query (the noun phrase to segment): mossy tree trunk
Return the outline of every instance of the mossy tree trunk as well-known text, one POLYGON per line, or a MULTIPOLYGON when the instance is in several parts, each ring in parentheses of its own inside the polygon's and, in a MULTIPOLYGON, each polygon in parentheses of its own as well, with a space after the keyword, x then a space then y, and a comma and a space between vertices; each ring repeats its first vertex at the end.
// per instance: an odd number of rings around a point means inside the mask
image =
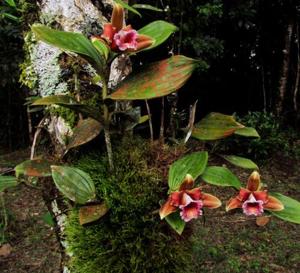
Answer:
MULTIPOLYGON (((31 88, 31 95, 45 96, 63 94, 70 94, 82 101, 86 100, 90 103, 95 103, 99 94, 101 89, 100 85, 91 84, 95 72, 89 64, 78 58, 69 56, 58 49, 41 42, 35 40, 31 32, 26 35, 25 43, 25 48, 27 55, 23 70, 22 81, 31 88)), ((102 33, 103 26, 109 19, 112 8, 112 0, 93 1, 89 0, 44 0, 36 2, 40 10, 39 22, 49 26, 67 31, 78 32, 82 33, 88 37, 92 35, 98 35, 102 33)), ((45 124, 55 145, 56 153, 62 154, 64 150, 67 137, 72 134, 72 129, 77 123, 78 116, 74 117, 74 112, 63 109, 55 108, 51 112, 50 117, 45 124)), ((114 88, 119 81, 131 72, 131 65, 127 58, 121 57, 113 63, 111 70, 110 77, 109 88, 114 88)))

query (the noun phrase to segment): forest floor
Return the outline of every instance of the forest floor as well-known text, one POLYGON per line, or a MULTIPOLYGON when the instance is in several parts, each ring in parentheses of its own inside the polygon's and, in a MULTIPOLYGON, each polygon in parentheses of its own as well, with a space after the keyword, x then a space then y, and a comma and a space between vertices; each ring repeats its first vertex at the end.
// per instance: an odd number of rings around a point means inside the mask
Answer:
MULTIPOLYGON (((266 226, 257 226, 254 219, 244 217, 239 211, 226 214, 221 209, 217 212, 207 212, 205 220, 195 221, 196 233, 193 237, 194 243, 195 263, 199 265, 199 272, 207 272, 236 273, 240 272, 259 273, 300 273, 300 230, 298 225, 281 221, 274 216, 266 226)), ((42 196, 41 191, 33 187, 21 185, 15 188, 7 190, 4 195, 5 206, 1 208, 2 216, 4 210, 8 216, 8 224, 6 230, 0 225, 1 238, 0 245, 0 273, 35 273, 61 272, 61 247, 57 239, 55 229, 47 219, 48 210, 42 196)), ((275 192, 279 192, 299 200, 300 196, 300 161, 278 157, 268 162, 260 171, 263 182, 267 183, 269 189, 275 192)), ((28 158, 30 151, 26 150, 0 157, 0 172, 6 170, 28 158)), ((225 201, 237 193, 233 190, 223 190, 211 185, 204 185, 204 190, 220 197, 225 201)), ((246 182, 250 172, 239 168, 230 168, 242 181, 246 182)))

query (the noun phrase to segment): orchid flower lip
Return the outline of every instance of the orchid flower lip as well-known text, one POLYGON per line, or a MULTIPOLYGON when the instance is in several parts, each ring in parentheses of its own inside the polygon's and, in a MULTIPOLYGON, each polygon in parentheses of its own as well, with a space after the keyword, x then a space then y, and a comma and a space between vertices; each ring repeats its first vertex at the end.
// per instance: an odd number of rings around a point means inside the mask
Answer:
POLYGON ((256 200, 252 193, 251 195, 250 193, 249 199, 244 202, 242 206, 243 212, 245 214, 248 216, 252 215, 256 216, 260 216, 262 215, 264 211, 263 206, 263 201, 261 200, 256 200))

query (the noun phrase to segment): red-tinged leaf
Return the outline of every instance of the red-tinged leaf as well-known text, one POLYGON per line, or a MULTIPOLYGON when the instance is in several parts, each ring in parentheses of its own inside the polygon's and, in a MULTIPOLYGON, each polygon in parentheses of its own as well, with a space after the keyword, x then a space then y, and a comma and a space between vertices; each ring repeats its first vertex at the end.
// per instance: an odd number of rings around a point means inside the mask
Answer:
POLYGON ((256 225, 260 226, 264 226, 268 224, 270 220, 270 217, 268 216, 259 216, 261 217, 257 217, 256 220, 256 225))
POLYGON ((126 79, 117 87, 116 91, 109 96, 111 99, 118 100, 139 100, 150 99, 165 96, 177 90, 184 85, 184 84, 188 79, 197 65, 197 60, 192 59, 181 55, 176 55, 162 61, 156 62, 142 68, 139 73, 131 75, 126 79))
POLYGON ((102 126, 99 122, 94 119, 90 118, 86 118, 88 119, 81 120, 75 129, 74 129, 72 137, 69 139, 69 143, 68 143, 66 152, 72 148, 77 147, 86 143, 90 141, 99 135, 103 127, 102 126))
POLYGON ((79 219, 80 225, 82 225, 93 222, 99 219, 105 215, 108 211, 109 209, 105 203, 101 203, 103 204, 90 205, 81 207, 79 211, 79 219))
POLYGON ((38 177, 44 177, 51 176, 51 170, 50 165, 54 163, 44 159, 35 159, 33 160, 28 160, 21 163, 15 167, 15 173, 16 177, 19 177, 20 175, 38 177))
POLYGON ((218 113, 210 113, 198 123, 195 126, 192 133, 192 136, 200 140, 215 140, 227 137, 231 135, 237 130, 244 127, 244 126, 236 121, 233 116, 230 115, 226 115, 218 113))

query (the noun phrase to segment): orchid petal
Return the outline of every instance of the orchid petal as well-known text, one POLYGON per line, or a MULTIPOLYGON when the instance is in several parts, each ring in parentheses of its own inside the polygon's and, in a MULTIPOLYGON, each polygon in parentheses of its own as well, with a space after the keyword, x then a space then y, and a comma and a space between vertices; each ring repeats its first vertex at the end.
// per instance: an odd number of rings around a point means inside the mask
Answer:
POLYGON ((180 190, 184 190, 191 189, 192 188, 194 184, 194 180, 193 177, 189 174, 187 174, 184 179, 183 182, 182 182, 179 190, 182 191, 180 190))
POLYGON ((190 220, 198 218, 203 213, 201 209, 203 205, 202 201, 200 200, 198 201, 192 202, 187 206, 183 207, 180 213, 181 218, 186 222, 190 221, 190 220))
POLYGON ((118 4, 115 3, 113 9, 111 20, 112 26, 115 27, 117 32, 122 29, 124 21, 124 10, 122 6, 118 4))
POLYGON ((243 209, 243 213, 247 215, 248 216, 254 215, 255 216, 260 216, 263 214, 264 210, 263 205, 263 201, 261 200, 256 200, 253 194, 250 194, 249 199, 243 203, 242 208, 243 209))
POLYGON ((264 204, 264 209, 269 210, 276 211, 280 211, 284 209, 284 205, 276 198, 272 196, 270 196, 269 195, 268 200, 266 204, 264 204))
POLYGON ((199 188, 195 188, 191 190, 187 190, 186 193, 194 200, 200 200, 202 196, 202 194, 200 188, 198 187, 199 188))
POLYGON ((240 208, 242 207, 242 203, 238 197, 233 197, 235 198, 232 198, 227 202, 226 207, 226 211, 232 210, 233 209, 240 208))
POLYGON ((246 201, 249 197, 251 193, 248 189, 242 188, 240 190, 237 199, 238 197, 240 201, 246 201))
POLYGON ((113 38, 116 32, 116 28, 114 27, 113 26, 111 23, 106 23, 108 24, 104 24, 103 28, 103 32, 101 36, 104 39, 109 43, 111 43, 113 40, 113 38))
POLYGON ((194 201, 188 194, 184 192, 182 196, 181 201, 179 207, 179 208, 183 208, 187 206, 194 201))
POLYGON ((178 191, 176 192, 172 192, 170 195, 170 201, 172 205, 177 207, 181 204, 181 200, 182 198, 183 192, 178 192, 178 191))
POLYGON ((220 207, 222 204, 220 200, 216 197, 210 194, 204 193, 202 193, 201 199, 203 202, 203 207, 208 207, 206 208, 214 209, 220 207))
POLYGON ((256 200, 260 200, 264 202, 262 203, 266 203, 268 200, 268 195, 267 191, 256 191, 252 193, 256 200))
POLYGON ((162 219, 169 215, 170 214, 176 211, 177 209, 177 207, 173 206, 171 203, 171 197, 169 197, 167 201, 163 204, 159 211, 160 217, 162 219))
POLYGON ((248 190, 251 191, 259 191, 260 187, 261 189, 260 177, 259 173, 257 171, 253 171, 248 180, 247 187, 248 190))

